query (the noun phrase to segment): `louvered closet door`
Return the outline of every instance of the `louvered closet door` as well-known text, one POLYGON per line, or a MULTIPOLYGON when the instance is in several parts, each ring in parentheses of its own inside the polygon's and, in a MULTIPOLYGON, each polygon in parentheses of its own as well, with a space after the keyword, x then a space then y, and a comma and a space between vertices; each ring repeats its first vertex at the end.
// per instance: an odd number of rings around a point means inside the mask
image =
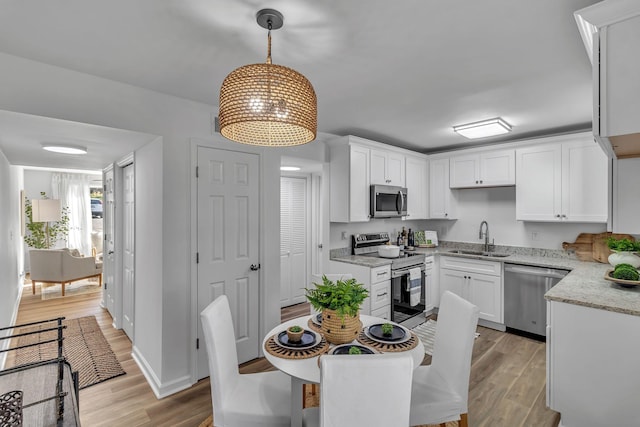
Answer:
POLYGON ((307 255, 308 239, 307 204, 307 178, 281 177, 281 241, 280 245, 281 261, 281 306, 283 307, 299 303, 304 301, 304 288, 307 284, 307 255))

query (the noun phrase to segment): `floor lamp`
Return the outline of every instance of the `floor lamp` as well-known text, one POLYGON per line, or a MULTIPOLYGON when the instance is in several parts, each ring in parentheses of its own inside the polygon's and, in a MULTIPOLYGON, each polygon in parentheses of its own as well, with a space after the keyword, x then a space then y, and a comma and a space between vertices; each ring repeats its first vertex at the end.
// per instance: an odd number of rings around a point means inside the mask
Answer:
POLYGON ((56 221, 60 221, 61 219, 60 200, 54 199, 32 199, 32 222, 45 222, 45 235, 47 248, 50 248, 49 222, 56 221))

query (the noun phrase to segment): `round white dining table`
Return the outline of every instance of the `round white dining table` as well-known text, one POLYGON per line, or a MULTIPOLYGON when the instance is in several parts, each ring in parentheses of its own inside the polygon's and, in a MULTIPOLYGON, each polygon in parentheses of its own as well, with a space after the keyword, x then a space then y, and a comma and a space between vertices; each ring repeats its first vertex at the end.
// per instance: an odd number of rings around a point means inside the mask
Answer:
MULTIPOLYGON (((264 350, 265 358, 276 368, 291 377, 291 427, 302 427, 303 393, 303 383, 320 383, 320 371, 318 361, 318 356, 302 359, 287 359, 276 356, 264 350)), ((303 316, 288 321, 278 325, 267 333, 263 341, 263 349, 267 340, 272 336, 294 325, 299 325, 305 329, 309 329, 308 322, 311 316, 303 316)), ((418 342, 416 346, 408 351, 412 357, 414 362, 414 368, 421 364, 425 356, 424 347, 417 336, 418 342)), ((360 315, 360 319, 364 327, 378 323, 390 322, 386 319, 365 315, 360 315)))

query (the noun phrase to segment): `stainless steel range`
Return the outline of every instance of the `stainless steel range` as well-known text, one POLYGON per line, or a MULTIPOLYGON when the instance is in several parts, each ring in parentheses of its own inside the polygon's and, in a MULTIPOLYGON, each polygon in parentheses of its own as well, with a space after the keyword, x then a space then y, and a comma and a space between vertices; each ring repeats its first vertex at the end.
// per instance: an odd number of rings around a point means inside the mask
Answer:
MULTIPOLYGON (((420 253, 401 251, 399 257, 391 259, 391 271, 392 307, 391 312, 392 320, 396 322, 402 322, 414 316, 421 314, 425 308, 425 255, 420 253), (414 268, 420 268, 421 272, 421 284, 420 299, 418 303, 411 304, 409 272, 414 268)), ((378 246, 386 244, 390 241, 389 234, 386 232, 375 233, 359 234, 352 235, 352 251, 353 255, 369 256, 383 258, 378 255, 378 246)))

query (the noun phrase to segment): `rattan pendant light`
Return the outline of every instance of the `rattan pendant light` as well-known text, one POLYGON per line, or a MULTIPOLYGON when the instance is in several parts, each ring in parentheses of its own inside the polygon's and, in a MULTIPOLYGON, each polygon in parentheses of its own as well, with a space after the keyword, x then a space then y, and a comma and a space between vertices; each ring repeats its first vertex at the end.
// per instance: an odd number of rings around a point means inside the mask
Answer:
POLYGON ((271 31, 283 27, 283 15, 272 9, 263 9, 257 13, 256 18, 259 25, 268 30, 268 47, 266 63, 253 64, 240 67, 230 73, 224 80, 220 89, 219 110, 220 133, 232 141, 248 144, 268 146, 290 146, 304 144, 315 139, 317 130, 317 99, 312 85, 304 76, 291 68, 272 64, 271 57, 271 31))

